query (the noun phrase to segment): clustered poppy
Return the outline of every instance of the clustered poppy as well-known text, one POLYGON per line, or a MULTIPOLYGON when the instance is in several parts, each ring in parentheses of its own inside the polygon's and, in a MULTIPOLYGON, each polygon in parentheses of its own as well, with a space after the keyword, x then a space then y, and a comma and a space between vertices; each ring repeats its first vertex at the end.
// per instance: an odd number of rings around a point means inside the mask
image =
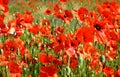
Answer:
MULTIPOLYGON (((67 73, 75 71, 76 70, 80 72, 81 68, 80 64, 81 65, 86 66, 85 69, 93 71, 97 74, 102 73, 108 77, 120 77, 120 64, 118 65, 114 64, 114 68, 106 63, 119 59, 119 54, 120 47, 119 49, 120 37, 120 6, 115 2, 105 2, 102 4, 97 6, 98 11, 89 11, 87 8, 83 7, 76 9, 69 10, 62 7, 61 5, 65 5, 66 4, 68 0, 58 0, 59 3, 55 4, 51 7, 46 8, 43 13, 46 17, 53 16, 53 18, 49 20, 50 19, 45 18, 38 21, 41 23, 34 23, 34 17, 31 12, 26 11, 23 14, 18 12, 14 14, 14 19, 8 20, 7 24, 4 23, 6 12, 9 12, 8 6, 9 0, 0 0, 0 10, 2 13, 0 16, 0 70, 2 65, 10 73, 10 77, 21 77, 23 73, 27 73, 30 77, 35 75, 32 74, 34 74, 39 77, 60 77, 62 71, 64 74, 64 69, 67 73), (74 32, 68 31, 66 29, 67 25, 69 27, 72 21, 74 21, 74 20, 78 22, 77 24, 73 24, 72 28, 80 23, 82 24, 77 27, 74 32), (52 23, 58 20, 64 23, 59 25, 54 24, 52 23)), ((70 74, 69 77, 71 77, 70 74)), ((1 72, 0 75, 1 77, 1 72)))

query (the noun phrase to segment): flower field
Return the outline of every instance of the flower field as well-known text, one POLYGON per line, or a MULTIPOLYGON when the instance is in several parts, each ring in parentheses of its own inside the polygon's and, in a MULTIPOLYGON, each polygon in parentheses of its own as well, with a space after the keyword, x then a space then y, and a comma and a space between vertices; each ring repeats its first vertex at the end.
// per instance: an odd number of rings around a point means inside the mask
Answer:
POLYGON ((109 1, 103 0, 0 0, 0 77, 120 77, 120 0, 107 0, 109 1))

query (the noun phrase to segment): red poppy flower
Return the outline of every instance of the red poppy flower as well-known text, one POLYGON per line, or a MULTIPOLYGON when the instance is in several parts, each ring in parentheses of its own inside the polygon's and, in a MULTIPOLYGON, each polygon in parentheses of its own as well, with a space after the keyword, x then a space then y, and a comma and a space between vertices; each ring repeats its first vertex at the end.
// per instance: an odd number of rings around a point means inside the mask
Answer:
POLYGON ((100 31, 105 29, 105 23, 104 22, 100 22, 96 20, 96 21, 93 22, 93 27, 95 31, 100 31))
POLYGON ((17 13, 15 14, 17 21, 17 25, 21 25, 24 26, 21 24, 25 23, 29 23, 32 24, 33 20, 33 17, 31 13, 26 11, 23 15, 19 13, 17 13))
MULTIPOLYGON (((63 49, 64 49, 64 45, 60 44, 58 44, 58 45, 54 47, 54 51, 57 53, 61 52, 59 51, 63 49)), ((56 45, 56 44, 55 43, 55 45, 56 45)))
POLYGON ((47 8, 44 13, 44 14, 49 15, 53 14, 52 13, 52 10, 49 8, 47 8))
POLYGON ((107 41, 108 43, 107 37, 105 33, 105 31, 99 31, 97 32, 96 33, 96 39, 98 43, 103 43, 104 45, 107 41))
POLYGON ((84 47, 84 52, 87 54, 91 54, 89 55, 96 54, 97 53, 97 49, 89 43, 86 43, 84 47))
POLYGON ((5 24, 1 24, 3 25, 0 25, 0 35, 5 34, 7 35, 8 33, 7 32, 9 31, 9 27, 8 29, 7 26, 5 24))
POLYGON ((33 27, 29 29, 29 32, 31 32, 35 34, 38 34, 40 29, 40 27, 36 24, 32 26, 33 27))
POLYGON ((25 23, 32 23, 33 21, 33 17, 31 13, 29 12, 25 12, 24 16, 23 14, 23 19, 25 23))
POLYGON ((88 10, 86 8, 82 7, 78 9, 78 15, 83 14, 87 14, 88 12, 88 10))
POLYGON ((57 4, 55 4, 54 7, 55 12, 60 12, 61 9, 62 11, 62 7, 57 4))
POLYGON ((96 67, 97 65, 98 67, 99 60, 99 56, 98 55, 94 55, 91 60, 90 65, 90 66, 92 69, 96 67))
POLYGON ((84 43, 93 42, 94 40, 94 34, 92 30, 90 30, 92 29, 84 26, 79 28, 77 29, 79 30, 77 30, 75 35, 79 42, 84 43))
POLYGON ((66 39, 66 35, 65 35, 61 33, 62 34, 58 34, 55 39, 57 39, 53 42, 55 43, 54 51, 58 53, 61 49, 64 49, 66 39))
POLYGON ((115 77, 120 77, 120 68, 119 68, 116 73, 115 77))
POLYGON ((65 48, 67 49, 71 47, 76 48, 78 46, 79 42, 78 40, 71 40, 69 39, 65 41, 65 48))
POLYGON ((62 34, 58 34, 56 37, 56 42, 57 44, 56 45, 62 44, 63 46, 66 40, 66 35, 61 33, 62 34))
POLYGON ((59 58, 54 58, 53 63, 58 66, 61 66, 62 64, 62 60, 58 59, 59 58))
POLYGON ((4 46, 5 54, 7 57, 10 53, 11 52, 16 52, 17 50, 17 48, 18 44, 13 41, 9 39, 7 39, 5 45, 4 46))
POLYGON ((4 44, 0 43, 0 49, 2 49, 3 45, 4 44))
POLYGON ((92 12, 89 12, 91 20, 93 21, 97 19, 98 19, 97 13, 94 11, 90 11, 92 12))
POLYGON ((116 40, 110 40, 109 42, 108 40, 108 44, 107 49, 111 51, 117 51, 118 47, 117 42, 116 40))
POLYGON ((17 20, 15 19, 13 20, 8 21, 8 25, 9 29, 11 27, 19 27, 21 26, 17 26, 17 20))
POLYGON ((6 4, 6 6, 9 2, 9 0, 0 0, 1 5, 2 4, 6 4))
POLYGON ((79 63, 77 59, 75 58, 71 58, 70 63, 70 67, 74 69, 78 66, 79 63))
POLYGON ((67 0, 58 0, 62 3, 68 2, 67 1, 67 0))
POLYGON ((106 76, 111 77, 113 74, 114 76, 114 71, 111 67, 105 66, 105 69, 104 67, 103 72, 106 76))
POLYGON ((37 76, 40 77, 49 77, 48 74, 44 73, 41 73, 37 76))
POLYGON ((71 40, 71 46, 75 48, 76 47, 78 46, 78 41, 76 40, 71 40))
POLYGON ((53 60, 53 55, 49 54, 47 57, 47 54, 43 53, 40 53, 40 57, 39 58, 41 63, 43 64, 47 64, 52 62, 53 60))
POLYGON ((5 15, 4 17, 4 15, 0 15, 0 25, 5 24, 3 23, 5 15))
POLYGON ((18 13, 15 14, 16 20, 17 25, 20 25, 23 20, 23 15, 18 12, 18 13))
POLYGON ((1 5, 0 9, 4 12, 8 12, 8 6, 9 0, 0 0, 0 7, 1 5))
POLYGON ((105 32, 108 40, 111 40, 118 41, 118 37, 117 32, 116 32, 113 30, 109 30, 105 32))
MULTIPOLYGON (((118 55, 117 52, 112 50, 111 52, 111 50, 106 53, 105 54, 106 59, 113 61, 116 57, 117 58, 118 55)), ((112 49, 112 48, 111 47, 111 49, 112 49)))
POLYGON ((41 26, 40 29, 40 35, 43 36, 47 36, 47 37, 51 36, 51 27, 49 26, 41 26))
POLYGON ((55 30, 55 31, 57 34, 65 32, 64 31, 65 27, 63 26, 58 26, 55 30))
POLYGON ((8 64, 8 68, 11 74, 12 73, 21 73, 22 71, 22 70, 17 63, 13 62, 9 62, 8 64))
POLYGON ((4 18, 5 16, 4 15, 0 15, 0 35, 8 32, 9 28, 6 28, 8 27, 4 24, 3 20, 4 22, 4 18))
POLYGON ((63 20, 64 20, 64 14, 60 12, 55 12, 56 19, 57 18, 63 20))
POLYGON ((48 36, 49 37, 51 35, 51 31, 50 22, 47 20, 41 20, 40 35, 44 36, 48 36))
POLYGON ((11 73, 10 72, 9 77, 21 77, 23 75, 20 73, 11 73))
POLYGON ((82 7, 80 8, 79 8, 77 12, 73 11, 78 15, 76 15, 78 20, 80 21, 84 21, 86 18, 87 13, 88 15, 88 10, 86 8, 82 7))
POLYGON ((69 24, 70 21, 73 17, 72 13, 68 10, 66 10, 62 13, 63 12, 55 12, 55 16, 60 19, 63 20, 64 20, 65 23, 69 24))
POLYGON ((27 53, 27 49, 23 46, 21 44, 19 48, 20 50, 20 55, 23 56, 27 53))
POLYGON ((45 20, 41 20, 41 25, 44 26, 50 26, 50 22, 51 21, 47 20, 43 19, 45 20))
POLYGON ((102 12, 102 16, 101 16, 103 21, 107 21, 109 23, 113 24, 114 23, 115 15, 116 14, 114 14, 110 11, 104 11, 102 12))
POLYGON ((68 24, 73 17, 72 13, 68 10, 65 10, 64 13, 64 19, 65 23, 67 23, 68 24))
MULTIPOLYGON (((74 69, 76 68, 79 63, 77 59, 76 60, 75 56, 71 56, 73 57, 70 57, 70 67, 74 69)), ((64 55, 63 58, 64 63, 67 65, 68 65, 68 56, 66 55, 64 55)))
POLYGON ((41 73, 45 73, 49 76, 52 76, 57 73, 59 69, 58 69, 53 65, 49 66, 41 66, 40 69, 41 73))

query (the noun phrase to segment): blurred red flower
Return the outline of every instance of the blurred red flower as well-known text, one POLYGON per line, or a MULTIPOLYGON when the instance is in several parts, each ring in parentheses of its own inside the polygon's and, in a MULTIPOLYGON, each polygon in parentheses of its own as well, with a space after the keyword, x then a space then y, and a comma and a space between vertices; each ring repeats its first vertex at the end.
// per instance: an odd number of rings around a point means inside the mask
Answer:
POLYGON ((62 3, 68 2, 67 1, 67 0, 58 0, 62 3))
POLYGON ((83 26, 79 28, 78 29, 75 34, 75 35, 77 39, 80 43, 84 43, 93 42, 94 40, 94 34, 92 30, 91 29, 91 28, 83 26))
POLYGON ((52 62, 53 60, 53 55, 51 54, 47 55, 46 53, 40 53, 40 57, 39 58, 41 63, 43 64, 47 64, 52 62))
POLYGON ((74 69, 78 66, 79 63, 77 59, 73 57, 70 59, 70 67, 74 69))
POLYGON ((54 76, 54 74, 55 74, 60 70, 58 69, 53 65, 49 65, 51 66, 41 66, 40 68, 40 72, 42 73, 46 73, 44 75, 46 76, 44 77, 49 76, 54 76))
POLYGON ((62 11, 62 7, 57 4, 55 4, 54 7, 54 11, 56 12, 60 12, 61 9, 62 11))
POLYGON ((54 58, 53 63, 58 66, 61 66, 62 64, 62 60, 58 59, 59 58, 54 58))
POLYGON ((119 68, 116 73, 115 77, 120 77, 120 68, 119 68))
POLYGON ((8 12, 8 8, 9 10, 8 6, 9 0, 0 0, 0 9, 4 12, 8 12))
POLYGON ((5 50, 4 54, 6 55, 7 58, 11 52, 16 52, 17 50, 18 44, 11 40, 12 39, 7 39, 4 46, 4 52, 5 50))
POLYGON ((114 75, 114 71, 111 67, 105 66, 104 70, 103 68, 103 73, 108 77, 112 77, 110 76, 114 75))
POLYGON ((49 15, 53 14, 52 13, 52 10, 49 8, 47 8, 44 12, 44 14, 49 15))
POLYGON ((21 73, 22 71, 22 70, 17 63, 13 62, 9 62, 8 64, 8 68, 10 71, 10 73, 21 73))
POLYGON ((39 25, 36 24, 32 26, 33 27, 29 29, 29 32, 31 32, 35 34, 38 34, 40 30, 40 29, 39 25))

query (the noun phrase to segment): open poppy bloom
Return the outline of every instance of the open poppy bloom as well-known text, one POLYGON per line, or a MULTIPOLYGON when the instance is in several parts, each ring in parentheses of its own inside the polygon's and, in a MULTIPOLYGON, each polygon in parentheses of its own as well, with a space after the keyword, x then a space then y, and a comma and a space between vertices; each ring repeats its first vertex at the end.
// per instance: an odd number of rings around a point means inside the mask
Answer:
POLYGON ((71 57, 70 63, 70 67, 74 69, 78 66, 79 63, 77 59, 73 57, 71 57))
POLYGON ((60 5, 56 4, 54 4, 54 11, 56 12, 60 12, 61 9, 62 11, 62 7, 60 5))
POLYGON ((75 35, 78 40, 80 43, 84 43, 93 42, 94 40, 94 34, 91 28, 87 27, 83 27, 85 26, 78 28, 78 30, 77 30, 75 35), (88 36, 89 36, 89 37, 88 38, 88 36))
POLYGON ((29 32, 31 32, 35 34, 38 34, 40 29, 40 27, 39 26, 35 24, 36 25, 31 26, 33 27, 29 29, 29 32))
POLYGON ((104 74, 108 77, 112 77, 110 76, 114 75, 114 70, 111 68, 107 66, 105 66, 105 68, 103 70, 104 74))
POLYGON ((9 10, 8 6, 9 0, 0 0, 0 9, 4 12, 8 12, 8 8, 9 10))
POLYGON ((67 24, 71 23, 70 22, 71 19, 72 21, 73 16, 71 12, 69 10, 65 10, 62 12, 55 12, 56 19, 57 18, 62 20, 67 24))
POLYGON ((45 77, 53 76, 51 77, 55 76, 53 75, 55 74, 60 70, 58 69, 53 65, 49 65, 51 66, 44 66, 40 67, 40 72, 41 70, 40 77, 42 76, 45 77))
POLYGON ((64 13, 64 15, 63 15, 65 23, 68 24, 70 23, 70 21, 73 17, 72 13, 68 10, 65 10, 64 13))
POLYGON ((9 39, 7 40, 6 41, 6 42, 4 46, 4 52, 5 50, 4 54, 6 55, 7 58, 11 52, 16 52, 17 50, 17 45, 19 44, 17 44, 13 41, 9 39))
POLYGON ((53 60, 53 55, 51 54, 48 55, 48 57, 46 53, 40 53, 40 57, 38 58, 40 58, 40 62, 43 64, 47 64, 52 62, 53 60))
POLYGON ((52 10, 49 8, 47 8, 44 13, 47 15, 51 15, 52 14, 52 10))
POLYGON ((120 77, 120 67, 119 69, 120 64, 119 59, 120 61, 120 8, 119 1, 117 0, 113 2, 111 1, 107 1, 102 4, 100 3, 104 1, 97 2, 94 0, 88 0, 90 1, 84 0, 9 0, 0 0, 0 77, 38 77, 89 77, 93 76, 97 77, 101 76, 112 77, 120 77), (8 6, 8 1, 10 3, 8 6))
POLYGON ((119 68, 116 73, 115 77, 120 77, 120 68, 119 68))
POLYGON ((8 68, 10 71, 10 73, 21 73, 22 71, 18 64, 14 62, 9 62, 8 64, 8 68))
POLYGON ((68 0, 59 0, 61 3, 64 3, 68 0))
POLYGON ((4 34, 8 34, 6 33, 9 31, 9 27, 8 29, 7 27, 4 23, 4 18, 5 16, 4 15, 0 15, 0 35, 4 34))

